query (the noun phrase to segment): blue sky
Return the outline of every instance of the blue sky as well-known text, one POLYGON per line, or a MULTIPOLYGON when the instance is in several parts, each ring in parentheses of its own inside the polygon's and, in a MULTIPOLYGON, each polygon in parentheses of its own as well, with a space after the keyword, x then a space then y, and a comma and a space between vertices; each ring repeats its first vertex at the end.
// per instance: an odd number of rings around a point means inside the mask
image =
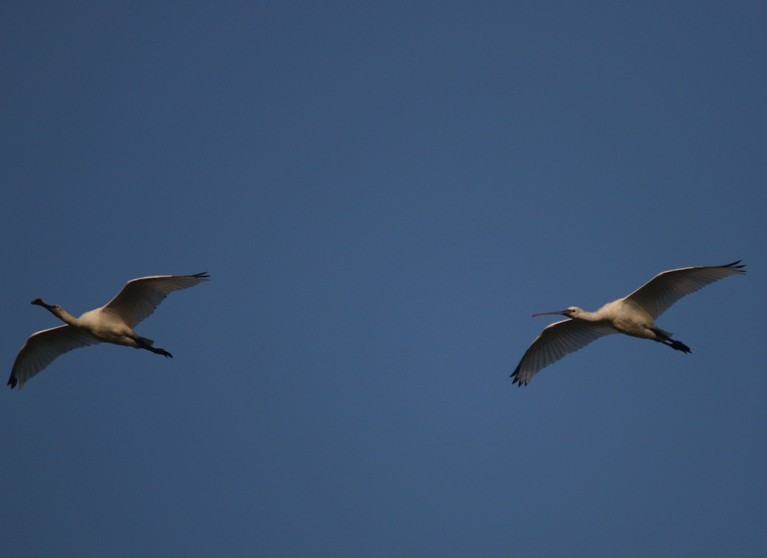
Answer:
POLYGON ((3 86, 0 90, 4 321, 0 325, 7 372, 28 334, 55 325, 51 315, 28 303, 38 296, 78 314, 107 302, 130 277, 210 271, 212 281, 172 296, 137 330, 174 354, 174 360, 114 346, 97 346, 64 355, 19 391, 4 390, 0 538, 7 556, 709 556, 764 556, 767 512, 764 301, 766 179, 767 9, 763 2, 458 2, 86 3, 6 2, 0 10, 3 86), (608 337, 544 370, 524 390, 512 386, 509 374, 546 321, 528 315, 575 304, 590 309, 628 293, 660 271, 681 266, 725 264, 742 257, 750 273, 718 283, 676 304, 658 323, 693 348, 690 356, 636 338, 608 337))

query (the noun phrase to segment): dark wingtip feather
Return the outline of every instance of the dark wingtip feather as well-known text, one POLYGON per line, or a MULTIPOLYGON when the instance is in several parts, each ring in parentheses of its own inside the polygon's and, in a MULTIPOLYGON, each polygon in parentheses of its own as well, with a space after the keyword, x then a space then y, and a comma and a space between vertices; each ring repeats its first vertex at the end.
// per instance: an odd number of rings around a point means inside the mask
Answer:
POLYGON ((12 389, 16 387, 18 383, 17 379, 13 373, 12 372, 7 383, 10 387, 12 389))
POLYGON ((743 260, 738 260, 731 263, 721 266, 719 267, 736 269, 742 273, 743 273, 747 272, 745 270, 746 264, 743 264, 739 263, 743 260))
POLYGON ((519 376, 520 369, 519 365, 510 376, 513 380, 512 385, 516 384, 519 387, 523 387, 521 386, 527 385, 527 382, 522 382, 519 376))
POLYGON ((211 276, 207 273, 209 272, 200 272, 202 273, 193 274, 189 276, 192 277, 204 279, 209 279, 210 277, 211 276))

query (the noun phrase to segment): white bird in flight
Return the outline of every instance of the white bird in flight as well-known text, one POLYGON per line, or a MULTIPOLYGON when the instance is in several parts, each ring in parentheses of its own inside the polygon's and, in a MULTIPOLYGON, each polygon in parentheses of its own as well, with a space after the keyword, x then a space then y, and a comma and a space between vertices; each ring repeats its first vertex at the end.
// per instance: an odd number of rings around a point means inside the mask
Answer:
POLYGON ((25 382, 41 371, 60 355, 74 349, 103 342, 111 343, 141 349, 172 358, 168 351, 153 346, 153 340, 138 335, 133 328, 153 313, 155 309, 171 292, 192 287, 208 279, 209 275, 204 272, 191 275, 167 275, 143 277, 130 280, 114 298, 104 306, 87 312, 76 318, 58 305, 48 305, 39 298, 34 299, 31 303, 45 308, 66 324, 34 333, 28 339, 17 356, 7 383, 12 389, 17 386, 21 389, 25 382))
POLYGON ((576 351, 602 336, 618 333, 656 341, 685 353, 691 353, 690 347, 679 341, 671 338, 673 334, 655 326, 654 321, 679 299, 725 277, 746 273, 739 261, 721 266, 706 266, 679 268, 660 273, 640 288, 623 298, 607 303, 595 312, 590 312, 574 306, 561 311, 533 314, 533 318, 542 315, 563 315, 569 318, 547 326, 532 343, 511 375, 513 382, 519 386, 527 385, 537 372, 572 352, 576 351))

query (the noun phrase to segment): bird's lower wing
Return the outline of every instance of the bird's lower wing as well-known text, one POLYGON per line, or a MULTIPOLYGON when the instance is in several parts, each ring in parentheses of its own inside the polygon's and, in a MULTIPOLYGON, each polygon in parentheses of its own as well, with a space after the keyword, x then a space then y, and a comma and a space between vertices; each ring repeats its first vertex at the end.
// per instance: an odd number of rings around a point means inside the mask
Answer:
POLYGON ((656 319, 679 299, 721 279, 731 276, 745 273, 744 266, 739 260, 722 266, 705 266, 681 268, 662 272, 641 287, 623 299, 640 306, 656 319))
POLYGON ((13 388, 18 384, 19 389, 23 388, 24 383, 41 371, 62 354, 74 349, 99 343, 100 341, 82 329, 68 325, 64 325, 34 333, 26 342, 16 357, 8 383, 13 388))
POLYGON ((551 324, 544 329, 529 347, 511 376, 514 383, 520 386, 527 385, 535 374, 545 367, 559 360, 568 354, 578 350, 600 337, 617 332, 606 324, 568 319, 551 324))
POLYGON ((153 313, 157 306, 171 293, 177 290, 189 288, 207 280, 209 276, 206 272, 190 275, 174 275, 152 276, 134 279, 126 283, 125 287, 102 309, 115 313, 132 328, 153 313))

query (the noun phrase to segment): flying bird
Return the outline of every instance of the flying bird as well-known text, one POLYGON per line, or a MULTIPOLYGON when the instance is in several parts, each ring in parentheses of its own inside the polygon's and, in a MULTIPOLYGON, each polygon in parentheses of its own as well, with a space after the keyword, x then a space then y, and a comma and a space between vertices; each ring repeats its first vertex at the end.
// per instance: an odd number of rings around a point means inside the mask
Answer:
POLYGON ((656 326, 654 321, 679 299, 725 277, 743 274, 745 266, 739 260, 727 265, 688 267, 661 272, 644 285, 627 296, 606 304, 593 313, 572 305, 561 311, 538 313, 531 316, 552 315, 565 315, 568 319, 556 322, 544 328, 527 350, 511 376, 514 384, 520 386, 527 385, 538 371, 603 336, 619 333, 655 341, 688 354, 692 350, 679 340, 672 339, 673 334, 656 326))
POLYGON ((209 275, 205 272, 191 275, 166 275, 143 277, 128 281, 121 291, 106 305, 84 313, 78 319, 59 306, 47 304, 37 297, 30 303, 43 307, 66 324, 34 333, 30 336, 17 355, 7 385, 21 389, 25 382, 41 371, 62 354, 75 349, 104 342, 147 350, 165 357, 173 358, 167 350, 153 346, 153 340, 138 335, 133 328, 153 313, 155 309, 171 292, 192 287, 208 279, 209 275))

